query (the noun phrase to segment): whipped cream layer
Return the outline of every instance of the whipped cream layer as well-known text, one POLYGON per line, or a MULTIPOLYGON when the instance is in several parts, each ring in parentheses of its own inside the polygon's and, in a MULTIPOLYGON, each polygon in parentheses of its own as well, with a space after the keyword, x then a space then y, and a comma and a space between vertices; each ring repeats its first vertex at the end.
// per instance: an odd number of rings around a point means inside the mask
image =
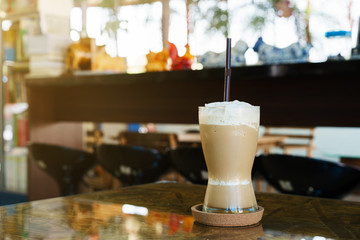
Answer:
POLYGON ((230 102, 215 102, 207 104, 199 110, 199 123, 202 124, 225 125, 238 125, 243 124, 252 127, 258 128, 260 120, 260 106, 254 106, 248 103, 235 100, 230 102))

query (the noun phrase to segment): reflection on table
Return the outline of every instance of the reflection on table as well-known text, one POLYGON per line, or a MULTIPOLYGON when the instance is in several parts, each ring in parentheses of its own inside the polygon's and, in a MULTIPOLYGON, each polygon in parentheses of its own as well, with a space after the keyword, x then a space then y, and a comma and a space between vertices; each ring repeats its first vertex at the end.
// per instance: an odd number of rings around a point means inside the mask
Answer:
POLYGON ((342 239, 357 239, 360 235, 360 203, 325 199, 265 193, 257 193, 258 204, 265 208, 264 216, 259 226, 250 228, 223 228, 207 226, 195 222, 191 214, 190 207, 203 201, 206 186, 187 184, 159 183, 123 188, 117 190, 37 201, 22 204, 5 206, 0 208, 0 235, 8 239, 19 239, 23 238, 34 239, 192 239, 196 238, 205 239, 256 239, 260 238, 271 239, 325 239, 329 238, 342 239))

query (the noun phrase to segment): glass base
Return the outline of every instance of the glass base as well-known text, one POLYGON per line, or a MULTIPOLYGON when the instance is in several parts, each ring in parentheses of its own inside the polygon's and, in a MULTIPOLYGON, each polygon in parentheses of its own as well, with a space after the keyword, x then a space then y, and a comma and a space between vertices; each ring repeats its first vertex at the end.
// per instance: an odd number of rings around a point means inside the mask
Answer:
POLYGON ((204 204, 203 206, 203 210, 204 212, 213 213, 224 213, 228 214, 241 213, 249 213, 254 212, 258 210, 258 207, 256 206, 249 208, 236 208, 232 209, 228 208, 227 209, 217 208, 213 208, 209 207, 204 204))

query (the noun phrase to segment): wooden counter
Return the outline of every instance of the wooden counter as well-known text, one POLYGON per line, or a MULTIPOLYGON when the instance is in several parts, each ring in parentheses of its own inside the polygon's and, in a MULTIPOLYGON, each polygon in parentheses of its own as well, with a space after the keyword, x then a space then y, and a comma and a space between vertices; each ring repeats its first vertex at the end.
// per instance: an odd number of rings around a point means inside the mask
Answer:
POLYGON ((203 202, 206 186, 166 183, 160 183, 124 188, 118 190, 44 200, 4 207, 0 207, 0 235, 7 239, 160 239, 315 239, 360 239, 360 203, 325 199, 266 193, 257 193, 256 197, 259 205, 265 208, 264 215, 260 225, 252 228, 226 228, 206 226, 195 222, 190 211, 191 206, 203 202))
MULTIPOLYGON (((137 74, 98 74, 65 76, 57 78, 27 78, 27 86, 29 90, 30 118, 36 120, 42 119, 52 121, 136 122, 173 123, 197 123, 197 107, 211 101, 222 101, 223 91, 224 68, 195 71, 178 71, 156 72, 137 74), (43 106, 38 106, 38 101, 42 102, 43 106), (40 107, 44 110, 39 114, 40 107)), ((360 96, 359 92, 360 80, 360 60, 355 61, 292 64, 252 66, 232 68, 231 99, 237 99, 261 106, 261 125, 322 126, 360 126, 360 96)))
MULTIPOLYGON (((223 91, 224 68, 195 71, 178 71, 156 72, 137 74, 93 74, 69 75, 60 77, 36 78, 30 78, 26 80, 29 108, 29 133, 30 141, 50 143, 77 148, 83 148, 81 122, 86 121, 98 122, 179 123, 197 123, 197 107, 209 102, 222 101, 223 91)), ((231 89, 231 99, 237 99, 261 106, 261 125, 296 126, 360 126, 360 96, 359 92, 360 60, 353 61, 253 66, 232 68, 231 89)), ((54 181, 30 162, 29 167, 29 199, 33 200, 58 196, 57 189, 54 181)))

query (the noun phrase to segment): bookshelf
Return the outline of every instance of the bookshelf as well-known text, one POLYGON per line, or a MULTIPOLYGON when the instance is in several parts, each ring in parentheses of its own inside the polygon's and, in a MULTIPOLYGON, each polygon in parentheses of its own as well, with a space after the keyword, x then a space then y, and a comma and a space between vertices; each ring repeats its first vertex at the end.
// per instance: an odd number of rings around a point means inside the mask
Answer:
POLYGON ((35 35, 40 33, 38 21, 39 18, 38 11, 25 11, 2 14, 0 21, 2 28, 0 32, 0 50, 1 56, 0 79, 2 80, 0 86, 1 93, 0 103, 1 107, 0 130, 1 135, 0 140, 0 162, 1 166, 0 171, 0 191, 8 191, 26 195, 27 193, 27 150, 26 146, 28 139, 28 125, 27 112, 28 108, 25 83, 25 77, 29 71, 29 63, 27 53, 27 44, 26 40, 29 35, 35 35))
MULTIPOLYGON (((25 195, 28 195, 28 176, 27 172, 28 164, 27 144, 28 140, 28 98, 25 83, 25 79, 29 74, 33 74, 32 69, 34 62, 31 58, 40 54, 34 50, 49 50, 39 38, 47 40, 46 44, 52 41, 47 39, 51 36, 61 42, 70 33, 70 14, 73 4, 73 0, 27 0, 23 1, 14 0, 10 1, 0 1, 0 45, 0 80, 1 78, 0 89, 1 94, 0 101, 0 186, 0 191, 11 191, 25 195)), ((48 66, 40 65, 38 68, 48 70, 48 66)))

